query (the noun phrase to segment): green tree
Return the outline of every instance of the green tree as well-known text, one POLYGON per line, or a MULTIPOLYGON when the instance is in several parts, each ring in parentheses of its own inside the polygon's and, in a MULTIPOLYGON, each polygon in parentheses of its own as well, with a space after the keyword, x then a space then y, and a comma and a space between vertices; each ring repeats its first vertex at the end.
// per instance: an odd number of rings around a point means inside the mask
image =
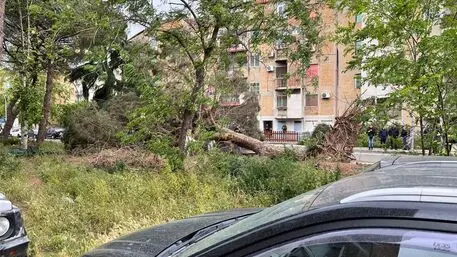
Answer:
MULTIPOLYGON (((352 15, 364 15, 364 26, 357 26, 355 21, 339 28, 337 35, 337 41, 351 47, 357 42, 358 48, 350 64, 350 68, 356 68, 365 71, 367 75, 365 79, 369 85, 381 87, 390 86, 394 89, 385 105, 391 107, 399 107, 418 117, 420 126, 422 153, 425 154, 424 134, 425 120, 435 116, 440 117, 443 142, 448 155, 450 150, 448 136, 450 126, 449 121, 450 116, 446 109, 453 107, 450 92, 456 89, 450 83, 446 83, 447 77, 446 72, 454 66, 448 58, 454 50, 451 42, 455 42, 443 30, 445 25, 443 22, 446 17, 455 17, 455 2, 445 0, 388 0, 376 1, 354 0, 345 0, 341 1, 333 1, 333 6, 352 15)), ((447 24, 448 28, 455 29, 455 25, 447 24)))
MULTIPOLYGON (((195 121, 198 117, 199 107, 207 101, 204 94, 206 88, 216 86, 209 83, 218 75, 218 69, 223 61, 229 59, 229 47, 243 47, 250 53, 260 52, 260 46, 267 45, 281 44, 289 49, 286 53, 292 61, 296 63, 296 73, 304 74, 314 53, 312 48, 320 42, 319 31, 319 15, 313 15, 322 5, 317 1, 302 0, 280 1, 270 1, 266 4, 262 4, 257 1, 234 0, 226 1, 212 1, 180 0, 168 4, 169 10, 162 12, 158 12, 143 10, 140 15, 135 15, 130 18, 146 27, 145 36, 153 38, 157 45, 162 56, 162 60, 172 64, 167 76, 180 79, 168 84, 179 89, 179 120, 180 128, 177 134, 177 144, 181 150, 185 151, 186 139, 194 127, 195 121), (275 9, 281 4, 284 8, 279 11, 275 9)), ((159 78, 165 79, 164 75, 159 78)))
MULTIPOLYGON (((29 102, 26 93, 30 88, 37 85, 37 79, 40 73, 44 73, 46 77, 41 111, 42 117, 40 121, 37 142, 40 143, 44 140, 51 113, 52 101, 55 80, 60 74, 68 72, 69 65, 81 62, 89 49, 102 42, 122 37, 126 26, 125 22, 122 18, 118 1, 107 2, 102 0, 90 1, 70 1, 62 0, 42 1, 21 0, 7 2, 6 23, 7 30, 6 47, 9 61, 13 70, 20 74, 23 79, 23 91, 19 92, 14 98, 19 105, 29 102)), ((26 113, 29 109, 25 104, 23 108, 18 108, 20 113, 26 113)), ((22 124, 31 124, 26 120, 22 120, 22 124)))

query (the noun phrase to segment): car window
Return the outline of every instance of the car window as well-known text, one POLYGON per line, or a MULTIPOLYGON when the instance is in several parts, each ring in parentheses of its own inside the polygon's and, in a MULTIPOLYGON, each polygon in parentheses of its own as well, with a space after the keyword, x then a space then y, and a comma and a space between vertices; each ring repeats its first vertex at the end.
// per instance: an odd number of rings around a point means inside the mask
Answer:
POLYGON ((302 212, 310 207, 312 203, 319 193, 322 192, 323 188, 318 188, 288 200, 272 207, 266 209, 260 212, 242 220, 205 238, 175 254, 172 256, 189 256, 219 243, 255 228, 272 222, 276 220, 302 212))
POLYGON ((357 229, 359 230, 341 231, 323 234, 303 239, 270 249, 264 252, 252 255, 256 257, 452 257, 457 256, 457 238, 455 234, 440 233, 434 232, 416 231, 385 229, 357 229))

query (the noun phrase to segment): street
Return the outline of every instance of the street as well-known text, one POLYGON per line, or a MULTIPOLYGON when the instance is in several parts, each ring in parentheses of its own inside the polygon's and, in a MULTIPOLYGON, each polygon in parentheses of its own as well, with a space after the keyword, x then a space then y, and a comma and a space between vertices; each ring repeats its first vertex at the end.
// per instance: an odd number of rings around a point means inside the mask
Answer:
POLYGON ((356 159, 357 162, 362 163, 374 163, 383 159, 384 158, 391 156, 400 155, 407 155, 403 153, 402 154, 398 153, 390 153, 374 151, 362 150, 358 149, 354 149, 354 153, 353 154, 356 159))

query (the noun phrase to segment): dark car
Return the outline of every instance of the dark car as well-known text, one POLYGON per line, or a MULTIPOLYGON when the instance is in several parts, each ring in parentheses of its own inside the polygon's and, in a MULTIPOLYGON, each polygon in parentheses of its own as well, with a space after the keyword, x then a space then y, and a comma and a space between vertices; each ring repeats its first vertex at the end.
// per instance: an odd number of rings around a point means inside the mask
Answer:
POLYGON ((59 128, 55 127, 57 128, 48 128, 46 135, 46 138, 53 139, 62 139, 65 131, 63 128, 59 128))
POLYGON ((378 163, 362 174, 344 179, 298 196, 275 206, 262 210, 239 210, 202 215, 150 228, 112 241, 84 255, 86 257, 95 257, 198 256, 323 257, 444 257, 457 256, 457 158, 440 158, 394 157, 378 163))
POLYGON ((8 200, 7 200, 3 194, 0 194, 0 257, 23 257, 27 256, 27 251, 29 240, 25 231, 21 215, 20 210, 16 207, 8 200))

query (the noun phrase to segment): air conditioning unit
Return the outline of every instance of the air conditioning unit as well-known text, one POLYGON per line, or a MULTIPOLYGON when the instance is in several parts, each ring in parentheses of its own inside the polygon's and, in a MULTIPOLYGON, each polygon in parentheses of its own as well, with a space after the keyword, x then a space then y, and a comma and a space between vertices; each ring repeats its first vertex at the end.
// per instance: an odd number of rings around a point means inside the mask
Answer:
POLYGON ((328 92, 323 92, 321 96, 323 100, 324 99, 329 99, 331 96, 332 95, 328 92))
POLYGON ((275 68, 275 67, 271 65, 267 65, 266 68, 267 72, 274 72, 275 68))
POLYGON ((274 50, 270 51, 270 52, 268 56, 270 58, 274 58, 275 56, 275 50, 274 50))

